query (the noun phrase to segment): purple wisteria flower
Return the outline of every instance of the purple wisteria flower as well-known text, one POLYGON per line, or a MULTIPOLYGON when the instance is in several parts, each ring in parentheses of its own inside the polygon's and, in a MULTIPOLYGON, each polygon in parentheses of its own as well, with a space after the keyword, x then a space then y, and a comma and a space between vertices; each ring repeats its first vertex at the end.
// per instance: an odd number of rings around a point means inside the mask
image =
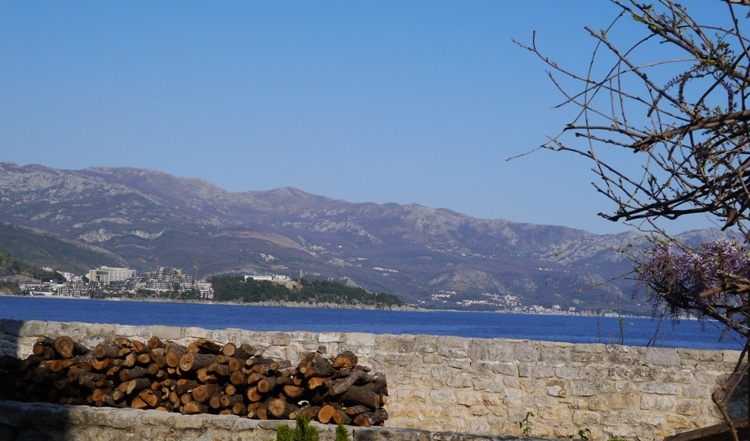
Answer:
POLYGON ((747 296, 750 291, 750 251, 737 241, 721 240, 705 243, 694 249, 686 250, 678 249, 668 243, 658 243, 652 248, 646 251, 636 266, 638 286, 644 289, 654 302, 655 310, 666 306, 674 318, 684 315, 695 315, 701 318, 711 317, 723 323, 730 329, 739 333, 745 338, 750 337, 750 303, 747 296))

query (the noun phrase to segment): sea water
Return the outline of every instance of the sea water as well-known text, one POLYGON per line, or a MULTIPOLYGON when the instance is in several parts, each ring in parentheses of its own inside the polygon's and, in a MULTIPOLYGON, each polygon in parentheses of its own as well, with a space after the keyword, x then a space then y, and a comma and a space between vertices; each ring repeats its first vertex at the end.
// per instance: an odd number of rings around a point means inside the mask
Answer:
POLYGON ((722 329, 718 323, 710 321, 684 320, 674 323, 669 320, 660 321, 649 318, 627 317, 603 317, 572 315, 552 315, 446 311, 410 312, 397 311, 248 306, 229 304, 117 301, 83 299, 0 296, 0 317, 5 319, 142 325, 192 326, 210 329, 237 328, 256 331, 360 332, 378 334, 415 334, 444 335, 472 338, 491 338, 522 339, 579 343, 618 344, 622 341, 626 345, 705 349, 726 349, 741 350, 743 344, 730 333, 722 338, 722 329))

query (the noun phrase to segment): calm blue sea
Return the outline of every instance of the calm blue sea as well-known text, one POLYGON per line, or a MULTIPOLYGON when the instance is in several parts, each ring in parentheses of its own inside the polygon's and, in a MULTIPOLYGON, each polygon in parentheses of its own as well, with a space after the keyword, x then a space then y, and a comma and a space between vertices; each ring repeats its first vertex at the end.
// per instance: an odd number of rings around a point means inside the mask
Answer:
MULTIPOLYGON (((323 331, 362 332, 380 334, 424 334, 466 337, 527 339, 576 343, 618 343, 620 334, 618 318, 550 315, 442 311, 428 312, 404 312, 265 307, 217 304, 166 303, 54 298, 37 298, 0 296, 0 318, 23 320, 70 321, 135 325, 195 326, 211 329, 237 328, 258 331, 323 331)), ((646 346, 656 335, 655 346, 706 349, 742 349, 741 342, 729 335, 720 340, 721 330, 715 323, 684 320, 676 324, 666 320, 659 326, 658 321, 647 318, 625 318, 623 335, 625 345, 646 346)))

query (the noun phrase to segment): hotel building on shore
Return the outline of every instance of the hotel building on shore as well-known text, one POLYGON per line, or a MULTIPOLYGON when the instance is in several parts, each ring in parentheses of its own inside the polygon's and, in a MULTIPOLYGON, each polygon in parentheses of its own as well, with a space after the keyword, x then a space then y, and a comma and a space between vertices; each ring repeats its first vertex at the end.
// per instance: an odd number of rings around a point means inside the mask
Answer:
POLYGON ((88 278, 90 282, 97 282, 103 285, 108 285, 114 281, 122 281, 136 277, 136 270, 125 268, 111 267, 103 266, 97 269, 90 270, 88 274, 88 278))

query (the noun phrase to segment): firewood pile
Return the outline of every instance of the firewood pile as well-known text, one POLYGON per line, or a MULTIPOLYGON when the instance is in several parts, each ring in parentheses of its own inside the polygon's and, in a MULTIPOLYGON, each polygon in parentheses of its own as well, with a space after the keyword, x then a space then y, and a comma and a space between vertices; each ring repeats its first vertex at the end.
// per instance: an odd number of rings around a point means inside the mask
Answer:
POLYGON ((388 416, 384 408, 387 392, 386 377, 358 364, 358 357, 352 351, 344 351, 330 359, 317 352, 308 353, 295 367, 290 361, 265 358, 249 345, 219 344, 201 338, 186 346, 152 337, 146 342, 125 338, 103 341, 91 350, 65 336, 55 338, 41 337, 33 347, 33 354, 22 360, 9 356, 0 357, 0 399, 157 410, 186 414, 207 413, 230 415, 259 419, 293 419, 302 414, 322 423, 368 426, 382 425, 388 416))

